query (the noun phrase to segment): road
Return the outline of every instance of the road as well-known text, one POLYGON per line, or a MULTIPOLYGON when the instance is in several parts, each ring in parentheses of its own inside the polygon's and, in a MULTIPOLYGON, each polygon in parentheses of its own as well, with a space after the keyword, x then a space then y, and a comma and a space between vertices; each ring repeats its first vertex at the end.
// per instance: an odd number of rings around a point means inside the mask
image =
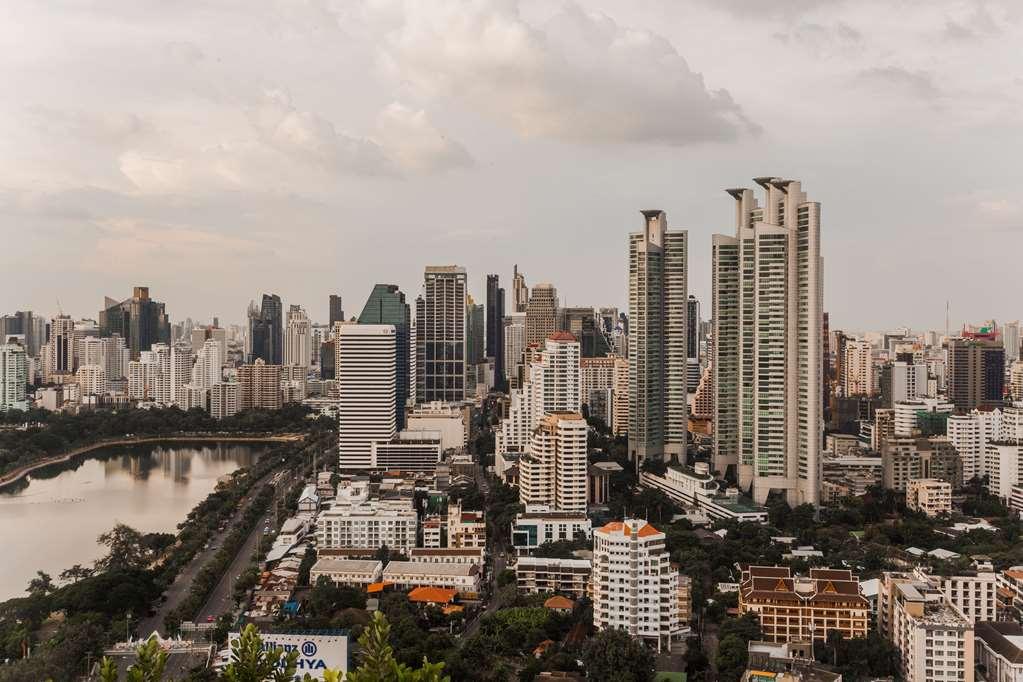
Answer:
MULTIPOLYGON (((206 622, 211 619, 215 620, 221 615, 228 613, 234 608, 233 592, 235 581, 250 565, 252 555, 257 549, 263 537, 263 528, 270 519, 271 512, 267 512, 264 516, 260 517, 247 538, 224 574, 213 590, 194 621, 199 623, 206 622)), ((279 477, 271 481, 276 490, 275 495, 287 489, 295 481, 296 475, 292 474, 279 477)))
POLYGON ((477 632, 484 616, 494 613, 503 605, 506 588, 497 588, 497 578, 507 565, 507 561, 504 548, 495 547, 493 557, 493 570, 490 575, 490 596, 484 608, 466 627, 463 638, 467 639, 477 632))
MULTIPOLYGON (((173 582, 166 591, 167 599, 159 605, 153 615, 141 620, 136 627, 136 632, 141 636, 147 636, 154 631, 164 632, 164 618, 187 598, 193 582, 199 572, 215 555, 232 529, 241 523, 243 514, 250 504, 255 494, 279 472, 271 471, 251 487, 248 494, 239 501, 238 508, 225 526, 223 531, 218 531, 213 534, 207 548, 201 550, 181 569, 173 582)), ((260 533, 262 528, 257 524, 260 533)))

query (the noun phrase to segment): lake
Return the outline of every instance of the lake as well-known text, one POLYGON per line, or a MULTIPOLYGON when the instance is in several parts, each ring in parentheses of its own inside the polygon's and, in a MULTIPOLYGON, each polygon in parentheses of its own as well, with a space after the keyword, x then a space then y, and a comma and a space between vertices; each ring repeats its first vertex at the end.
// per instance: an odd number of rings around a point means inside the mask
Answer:
POLYGON ((96 450, 78 459, 32 472, 24 481, 0 491, 0 544, 3 554, 3 570, 0 574, 0 601, 25 594, 26 586, 39 569, 49 573, 56 582, 60 572, 78 563, 88 567, 105 552, 95 539, 119 522, 143 532, 176 532, 177 526, 195 506, 215 489, 218 478, 252 464, 269 445, 224 443, 115 446, 96 450))

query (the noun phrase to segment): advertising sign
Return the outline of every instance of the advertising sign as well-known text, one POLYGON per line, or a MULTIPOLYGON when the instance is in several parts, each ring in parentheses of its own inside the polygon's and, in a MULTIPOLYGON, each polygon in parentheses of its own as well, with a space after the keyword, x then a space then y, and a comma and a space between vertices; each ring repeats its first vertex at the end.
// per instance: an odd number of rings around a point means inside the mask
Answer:
MULTIPOLYGON (((286 652, 299 651, 295 680, 300 682, 307 673, 315 680, 323 680, 323 671, 329 669, 348 673, 349 643, 347 635, 339 632, 335 634, 271 633, 260 633, 264 650, 282 649, 286 652)), ((230 632, 228 640, 229 647, 241 634, 237 632, 230 632)))

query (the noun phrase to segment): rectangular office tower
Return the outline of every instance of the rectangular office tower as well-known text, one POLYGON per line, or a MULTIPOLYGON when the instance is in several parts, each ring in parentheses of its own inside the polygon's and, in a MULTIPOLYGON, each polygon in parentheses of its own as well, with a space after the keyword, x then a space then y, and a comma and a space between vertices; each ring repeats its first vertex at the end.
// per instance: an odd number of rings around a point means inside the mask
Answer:
POLYGON ((732 469, 742 490, 751 488, 755 501, 762 504, 772 490, 784 491, 790 505, 819 502, 820 456, 822 433, 822 260, 820 254, 820 204, 808 200, 799 182, 770 177, 754 179, 767 193, 762 206, 749 188, 726 190, 735 200, 736 236, 714 235, 712 240, 713 350, 714 384, 716 388, 714 468, 723 474, 732 469))
POLYGON ((466 269, 458 266, 426 266, 423 293, 416 300, 415 336, 416 344, 416 402, 420 403, 436 401, 449 402, 462 402, 466 396, 466 269))
POLYGON ((644 230, 629 235, 629 414, 628 437, 630 458, 639 466, 644 459, 666 460, 675 454, 684 464, 686 449, 688 416, 686 382, 687 336, 687 230, 668 230, 666 214, 659 210, 644 210, 644 230))
POLYGON ((397 391, 397 347, 395 327, 391 325, 371 324, 339 324, 336 328, 336 385, 338 393, 338 449, 340 470, 366 470, 373 466, 373 443, 392 441, 397 433, 396 399, 397 391))

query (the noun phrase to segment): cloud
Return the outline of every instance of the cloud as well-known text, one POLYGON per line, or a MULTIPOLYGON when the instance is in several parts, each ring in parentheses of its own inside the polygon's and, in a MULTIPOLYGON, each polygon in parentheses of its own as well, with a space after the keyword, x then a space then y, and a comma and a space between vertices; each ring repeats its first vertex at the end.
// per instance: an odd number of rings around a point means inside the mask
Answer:
POLYGON ((840 21, 834 24, 828 25, 811 22, 801 22, 789 30, 776 32, 774 36, 777 40, 785 45, 805 49, 817 56, 826 58, 832 56, 849 56, 862 52, 864 42, 862 33, 845 22, 840 21))
POLYGON ((755 19, 768 18, 789 18, 805 14, 823 8, 837 7, 846 4, 847 0, 770 0, 766 1, 752 0, 703 0, 708 5, 742 17, 755 19))
POLYGON ((935 83, 931 74, 923 71, 912 71, 899 67, 890 66, 870 68, 859 72, 854 78, 855 84, 875 90, 884 91, 888 94, 895 93, 923 100, 937 100, 941 95, 941 91, 935 83))
POLYGON ((383 109, 377 117, 375 138, 401 168, 411 172, 435 172, 473 165, 473 159, 460 143, 447 137, 432 124, 424 110, 415 111, 395 101, 383 109))
POLYGON ((525 22, 513 0, 483 0, 469 4, 447 0, 406 0, 400 13, 385 4, 380 17, 398 23, 386 32, 379 51, 384 68, 419 95, 428 98, 452 98, 513 127, 522 136, 552 138, 576 142, 623 143, 639 142, 684 145, 710 141, 727 141, 757 130, 726 90, 710 90, 668 40, 653 32, 623 27, 609 17, 568 4, 542 27, 525 22))

